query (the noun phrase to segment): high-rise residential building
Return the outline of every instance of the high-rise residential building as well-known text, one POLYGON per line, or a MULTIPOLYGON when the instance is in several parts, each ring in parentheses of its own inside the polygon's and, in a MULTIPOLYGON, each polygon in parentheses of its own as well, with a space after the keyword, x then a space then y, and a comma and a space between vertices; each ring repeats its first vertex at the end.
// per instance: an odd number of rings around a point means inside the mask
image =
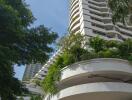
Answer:
MULTIPOLYGON (((112 14, 109 7, 108 6, 108 0, 69 0, 69 12, 70 10, 69 19, 69 29, 71 33, 80 33, 88 37, 100 36, 100 37, 105 39, 108 40, 123 40, 127 38, 131 38, 132 36, 132 26, 128 25, 125 25, 121 23, 117 23, 116 25, 113 24, 112 19, 112 14)), ((40 79, 44 79, 45 75, 43 72, 44 68, 46 71, 50 65, 54 62, 56 57, 62 53, 61 49, 59 49, 43 67, 35 76, 36 77, 40 79)))
MULTIPOLYGON (((43 100, 128 100, 132 99, 132 69, 131 65, 128 61, 119 59, 111 58, 98 58, 100 59, 95 59, 79 62, 76 63, 66 67, 65 68, 61 70, 61 74, 60 81, 57 85, 58 86, 60 91, 56 95, 51 97, 47 95, 45 99, 43 100)), ((121 23, 117 23, 115 26, 112 22, 112 15, 110 10, 108 6, 107 0, 69 0, 70 6, 70 13, 69 18, 70 16, 69 28, 70 32, 75 33, 80 33, 88 37, 94 37, 98 35, 103 38, 107 40, 124 40, 127 38, 131 38, 132 36, 132 26, 126 25, 126 26, 121 23)), ((45 77, 49 67, 55 61, 56 57, 60 55, 62 53, 61 48, 58 52, 53 55, 49 60, 35 76, 35 78, 37 78, 43 80, 45 77)))
POLYGON ((108 0, 70 0, 70 13, 69 18, 70 16, 69 30, 74 33, 78 33, 78 32, 83 34, 89 37, 97 36, 98 35, 103 38, 105 39, 109 39, 124 40, 124 39, 132 37, 132 26, 126 25, 126 26, 121 23, 117 23, 115 26, 112 22, 112 14, 108 6, 108 0))
POLYGON ((42 65, 40 64, 28 64, 27 66, 26 64, 26 68, 23 76, 23 81, 28 81, 33 78, 36 73, 42 68, 42 65))

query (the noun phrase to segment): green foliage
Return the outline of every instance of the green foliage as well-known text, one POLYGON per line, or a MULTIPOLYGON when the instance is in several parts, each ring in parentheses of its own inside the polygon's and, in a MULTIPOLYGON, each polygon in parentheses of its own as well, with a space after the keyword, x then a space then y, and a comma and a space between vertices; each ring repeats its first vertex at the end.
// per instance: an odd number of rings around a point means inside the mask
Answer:
POLYGON ((110 41, 105 41, 105 44, 106 48, 111 48, 118 47, 118 46, 121 42, 114 40, 108 40, 110 41))
POLYGON ((118 46, 119 52, 121 57, 127 59, 128 57, 132 52, 132 40, 131 39, 127 39, 127 40, 123 42, 118 46))
POLYGON ((49 69, 48 74, 42 83, 42 86, 45 92, 48 93, 54 94, 58 91, 57 87, 56 82, 59 81, 60 77, 60 68, 54 64, 55 65, 52 65, 49 69))
POLYGON ((76 45, 77 47, 77 45, 80 46, 82 45, 82 41, 84 40, 83 36, 79 33, 75 34, 74 33, 70 33, 70 34, 67 35, 69 36, 65 36, 61 38, 58 44, 59 46, 63 47, 64 50, 69 50, 71 47, 76 45))
POLYGON ((33 23, 35 18, 34 17, 31 12, 24 0, 0 0, 0 96, 2 100, 13 100, 17 99, 15 97, 16 95, 20 95, 23 93, 24 89, 23 85, 15 78, 14 77, 13 65, 16 64, 21 65, 19 64, 37 63, 37 62, 44 63, 49 57, 49 55, 53 50, 49 45, 56 41, 57 35, 56 33, 52 32, 48 29, 42 25, 39 26, 34 28, 29 28, 29 26, 33 23))
POLYGON ((95 58, 98 58, 97 54, 94 52, 90 53, 92 52, 87 52, 83 53, 81 56, 80 54, 81 60, 82 61, 83 60, 87 60, 95 58))
MULTIPOLYGON (((68 65, 75 62, 75 58, 73 54, 71 52, 71 54, 67 52, 64 52, 64 54, 62 54, 63 63, 62 61, 63 65, 61 68, 63 68, 68 65)), ((61 64, 60 63, 60 65, 61 65, 61 64)))
POLYGON ((43 100, 41 96, 42 95, 34 95, 36 96, 31 96, 30 100, 43 100))
POLYGON ((74 62, 81 61, 81 56, 86 53, 88 52, 88 51, 84 49, 77 45, 73 46, 72 46, 69 51, 72 55, 73 59, 74 57, 74 62))
POLYGON ((111 49, 107 49, 109 50, 101 51, 98 53, 98 58, 116 58, 117 54, 116 56, 116 50, 111 49), (114 54, 115 52, 115 56, 114 54))
POLYGON ((128 57, 128 61, 132 62, 132 52, 128 57))
POLYGON ((132 24, 132 18, 131 20, 132 16, 132 4, 131 0, 108 0, 109 7, 111 8, 112 12, 112 18, 114 23, 119 22, 121 22, 125 24, 127 21, 128 19, 129 21, 127 22, 131 22, 132 24))
POLYGON ((42 25, 39 26, 35 28, 31 28, 28 33, 27 33, 23 39, 23 41, 22 42, 17 45, 19 45, 21 49, 17 48, 19 50, 18 52, 20 57, 18 58, 19 60, 20 61, 16 63, 32 63, 30 62, 39 63, 37 62, 42 63, 44 63, 49 57, 50 52, 54 51, 53 50, 49 45, 55 42, 56 38, 58 37, 56 33, 54 32, 52 32, 48 29, 42 25))
POLYGON ((89 41, 89 46, 94 49, 94 50, 96 53, 103 50, 105 45, 105 40, 102 39, 97 36, 98 37, 90 38, 89 41))

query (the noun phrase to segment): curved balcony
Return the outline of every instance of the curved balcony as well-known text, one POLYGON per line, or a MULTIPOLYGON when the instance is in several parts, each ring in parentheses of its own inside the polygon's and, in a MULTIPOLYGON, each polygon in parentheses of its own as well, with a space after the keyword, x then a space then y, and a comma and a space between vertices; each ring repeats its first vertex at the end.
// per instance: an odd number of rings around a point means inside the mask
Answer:
POLYGON ((109 14, 97 13, 93 11, 87 12, 87 10, 83 9, 83 12, 84 16, 90 16, 97 19, 102 21, 103 22, 111 22, 112 20, 112 18, 107 15, 109 14), (103 16, 106 15, 105 17, 103 16))
MULTIPOLYGON (((96 10, 92 8, 88 7, 88 10, 97 14, 97 15, 104 14, 110 14, 110 12, 106 11, 108 12, 104 12, 97 10, 96 10)), ((84 8, 83 7, 83 9, 84 9, 84 8)))
POLYGON ((123 83, 115 82, 102 82, 98 83, 94 83, 86 84, 78 85, 64 89, 65 90, 60 91, 59 95, 58 93, 59 100, 89 100, 87 99, 92 100, 131 100, 132 98, 132 84, 123 83))
POLYGON ((73 32, 79 31, 80 29, 80 25, 79 21, 77 22, 73 25, 70 27, 70 31, 73 32))
POLYGON ((79 12, 79 9, 74 10, 72 13, 71 11, 70 18, 73 18, 74 15, 79 12))
POLYGON ((70 4, 71 5, 72 5, 77 1, 79 0, 69 0, 71 1, 70 4))
POLYGON ((70 13, 71 13, 75 10, 79 8, 79 5, 78 4, 76 5, 71 9, 70 13))
POLYGON ((116 26, 117 29, 122 32, 130 35, 131 37, 132 35, 132 31, 131 31, 127 29, 121 28, 118 26, 116 26))
POLYGON ((119 59, 107 58, 98 58, 100 59, 96 59, 85 61, 83 61, 78 63, 72 64, 74 65, 69 66, 62 70, 62 72, 60 84, 60 89, 62 89, 76 85, 88 83, 97 82, 126 82, 132 80, 132 65, 127 61, 119 59))
POLYGON ((71 23, 69 27, 71 29, 80 22, 80 18, 78 17, 75 18, 75 19, 71 21, 71 23))
POLYGON ((72 16, 70 18, 70 22, 75 19, 78 18, 79 18, 79 12, 76 13, 72 16))
POLYGON ((105 12, 109 11, 108 10, 108 8, 107 7, 97 6, 93 4, 88 4, 90 8, 100 11, 105 12))
POLYGON ((97 6, 105 6, 103 7, 107 6, 107 3, 105 2, 98 2, 93 0, 89 0, 88 3, 93 4, 97 6))
POLYGON ((80 20, 79 14, 78 16, 77 16, 74 18, 70 20, 70 22, 69 27, 73 25, 72 24, 79 20, 80 20))
POLYGON ((73 2, 70 6, 70 8, 71 10, 73 6, 76 5, 77 2, 78 4, 78 0, 74 0, 74 4, 73 2))
POLYGON ((75 11, 78 7, 79 9, 79 5, 78 2, 71 8, 70 13, 70 15, 73 11, 74 13, 74 9, 75 11))

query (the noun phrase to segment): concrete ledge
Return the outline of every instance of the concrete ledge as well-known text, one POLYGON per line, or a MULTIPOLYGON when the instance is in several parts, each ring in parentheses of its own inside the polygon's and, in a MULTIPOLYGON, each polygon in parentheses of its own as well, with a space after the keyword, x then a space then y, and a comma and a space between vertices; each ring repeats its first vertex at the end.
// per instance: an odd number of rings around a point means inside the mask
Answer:
POLYGON ((66 67, 62 70, 61 79, 61 81, 64 81, 69 79, 73 77, 80 76, 86 74, 88 75, 86 76, 93 74, 99 73, 102 74, 100 73, 106 74, 104 73, 108 74, 107 73, 113 74, 111 73, 115 74, 114 73, 121 75, 120 74, 128 75, 132 76, 132 63, 131 65, 128 61, 120 59, 110 58, 98 58, 100 59, 95 59, 83 61, 76 63, 66 67))
POLYGON ((89 100, 87 99, 92 100, 128 100, 132 99, 132 84, 123 83, 115 82, 101 82, 99 83, 93 83, 78 85, 71 87, 65 89, 60 91, 59 95, 58 93, 59 100, 89 100))

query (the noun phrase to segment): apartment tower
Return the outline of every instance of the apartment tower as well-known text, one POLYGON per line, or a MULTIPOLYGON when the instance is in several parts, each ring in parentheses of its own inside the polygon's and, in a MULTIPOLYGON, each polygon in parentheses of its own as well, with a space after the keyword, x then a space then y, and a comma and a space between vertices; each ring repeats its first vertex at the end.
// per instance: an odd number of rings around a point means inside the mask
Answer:
POLYGON ((30 79, 32 79, 37 72, 42 68, 42 65, 40 64, 30 64, 26 65, 26 67, 23 77, 23 79, 21 80, 26 81, 30 81, 30 79))
POLYGON ((69 30, 74 33, 81 33, 89 37, 93 37, 99 35, 101 37, 105 39, 109 39, 124 40, 124 39, 132 37, 132 26, 126 25, 126 26, 121 23, 117 23, 115 26, 112 22, 111 12, 108 6, 108 0, 70 0, 70 17, 69 30))

